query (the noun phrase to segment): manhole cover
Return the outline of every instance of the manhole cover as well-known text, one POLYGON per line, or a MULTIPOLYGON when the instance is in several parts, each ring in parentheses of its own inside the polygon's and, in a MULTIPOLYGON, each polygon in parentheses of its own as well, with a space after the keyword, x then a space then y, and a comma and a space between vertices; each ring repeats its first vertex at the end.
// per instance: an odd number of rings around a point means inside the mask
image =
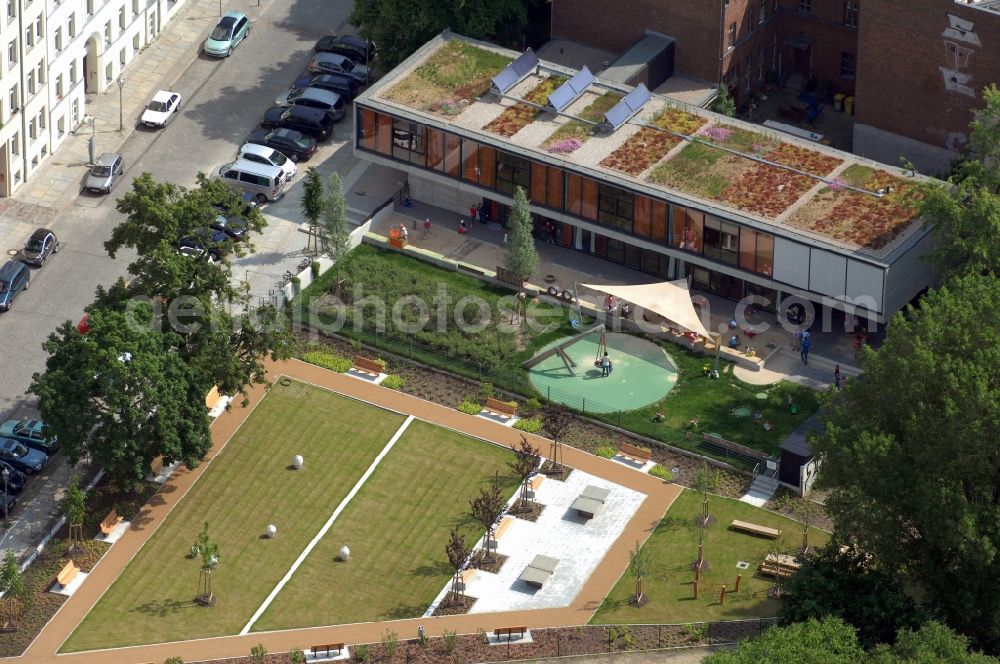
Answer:
POLYGON ((768 398, 768 394, 764 392, 760 392, 755 394, 755 398, 759 400, 765 400, 768 398))
POLYGON ((744 406, 743 407, 739 407, 733 410, 732 414, 737 417, 748 417, 752 415, 753 411, 750 407, 744 406))
POLYGON ((749 563, 744 561, 739 561, 735 564, 738 569, 745 570, 749 568, 749 563))

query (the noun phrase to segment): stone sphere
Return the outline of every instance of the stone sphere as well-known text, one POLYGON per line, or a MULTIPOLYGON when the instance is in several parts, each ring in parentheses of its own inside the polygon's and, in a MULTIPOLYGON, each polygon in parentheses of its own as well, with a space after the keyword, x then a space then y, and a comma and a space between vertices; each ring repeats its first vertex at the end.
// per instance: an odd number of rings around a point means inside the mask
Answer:
POLYGON ((304 458, 300 455, 295 455, 293 459, 293 463, 294 467, 298 470, 302 469, 304 462, 304 458))
POLYGON ((346 545, 341 547, 339 552, 340 554, 340 558, 345 561, 349 559, 350 553, 350 549, 346 545))
POLYGON ((266 531, 269 538, 275 537, 277 533, 277 529, 275 525, 271 524, 267 526, 266 531))

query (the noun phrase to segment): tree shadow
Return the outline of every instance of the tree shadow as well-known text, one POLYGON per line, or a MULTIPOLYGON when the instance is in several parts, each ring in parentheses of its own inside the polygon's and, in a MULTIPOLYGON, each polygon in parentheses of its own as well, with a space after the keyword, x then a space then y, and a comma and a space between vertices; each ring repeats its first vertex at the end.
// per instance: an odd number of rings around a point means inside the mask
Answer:
POLYGON ((182 610, 192 608, 197 606, 193 600, 186 601, 176 600, 154 600, 141 605, 130 610, 132 611, 155 617, 164 617, 176 614, 182 610))
POLYGON ((415 568, 411 571, 416 575, 429 577, 444 576, 450 576, 454 571, 450 564, 446 563, 443 561, 438 561, 428 565, 422 565, 415 568))
POLYGON ((378 618, 381 620, 394 620, 414 618, 422 616, 427 606, 422 605, 400 605, 390 610, 378 618))

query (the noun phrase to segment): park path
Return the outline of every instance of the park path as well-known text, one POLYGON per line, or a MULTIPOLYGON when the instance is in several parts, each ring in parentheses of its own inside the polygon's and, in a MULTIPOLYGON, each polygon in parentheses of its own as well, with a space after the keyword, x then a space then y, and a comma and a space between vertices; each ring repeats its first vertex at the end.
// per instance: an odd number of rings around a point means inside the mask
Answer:
MULTIPOLYGON (((178 469, 144 508, 127 533, 104 556, 78 591, 67 601, 19 660, 33 664, 70 664, 113 661, 117 664, 143 664, 177 656, 188 662, 246 655, 254 645, 263 644, 269 652, 286 652, 294 648, 308 649, 311 644, 341 642, 349 644, 377 642, 388 624, 402 636, 415 635, 420 624, 429 636, 439 636, 446 630, 467 634, 515 623, 533 628, 586 624, 627 567, 631 549, 636 541, 645 541, 682 489, 619 464, 564 445, 565 464, 644 493, 646 498, 606 556, 578 593, 571 606, 555 609, 421 618, 246 634, 94 652, 57 655, 58 649, 189 489, 265 395, 266 387, 258 385, 250 389, 250 406, 222 414, 212 425, 213 445, 204 462, 194 470, 178 469)), ((270 381, 282 375, 319 386, 359 400, 507 447, 519 443, 523 432, 343 374, 338 374, 295 360, 267 364, 270 381)), ((537 435, 523 434, 547 455, 550 441, 537 435)))

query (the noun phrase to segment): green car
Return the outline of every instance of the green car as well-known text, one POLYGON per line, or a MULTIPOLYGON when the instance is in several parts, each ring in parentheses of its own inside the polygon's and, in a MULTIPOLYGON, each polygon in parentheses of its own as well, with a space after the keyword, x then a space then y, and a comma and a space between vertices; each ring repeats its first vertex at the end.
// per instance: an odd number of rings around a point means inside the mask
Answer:
POLYGON ((45 453, 51 455, 58 451, 58 437, 50 435, 43 421, 31 419, 33 420, 8 420, 0 424, 0 437, 13 439, 29 447, 45 453))
POLYGON ((232 11, 221 17, 218 23, 204 43, 203 50, 206 54, 217 57, 228 57, 240 42, 250 34, 250 21, 244 13, 232 11))

